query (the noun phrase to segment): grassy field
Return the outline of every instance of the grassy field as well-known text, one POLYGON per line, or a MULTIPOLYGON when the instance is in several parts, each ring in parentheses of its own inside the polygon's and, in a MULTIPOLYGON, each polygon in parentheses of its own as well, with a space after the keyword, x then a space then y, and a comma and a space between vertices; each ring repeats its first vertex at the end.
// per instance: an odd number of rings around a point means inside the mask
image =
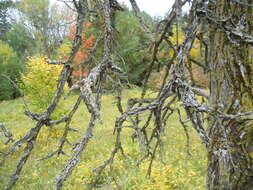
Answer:
MULTIPOLYGON (((106 169, 101 178, 101 183, 107 183, 99 189, 109 190, 110 189, 131 189, 168 190, 172 189, 187 190, 201 190, 205 189, 206 154, 204 148, 195 132, 190 127, 190 149, 191 155, 187 155, 185 145, 186 139, 182 128, 177 119, 177 115, 172 115, 171 119, 167 123, 166 134, 163 138, 165 143, 164 150, 164 159, 165 163, 161 163, 158 157, 154 164, 151 178, 145 178, 148 165, 148 161, 143 162, 140 167, 136 167, 137 160, 141 158, 137 143, 133 143, 131 139, 132 131, 128 129, 123 131, 122 138, 125 156, 118 154, 111 171, 106 169)), ((55 156, 46 160, 41 161, 37 161, 37 159, 55 150, 60 137, 63 131, 63 124, 52 127, 44 127, 39 136, 32 155, 25 166, 19 180, 13 189, 18 190, 48 190, 52 189, 55 177, 63 167, 71 152, 71 145, 66 145, 65 149, 67 154, 59 157, 55 156)), ((92 179, 93 174, 91 169, 103 163, 109 156, 115 142, 115 138, 112 133, 114 125, 115 119, 119 114, 114 103, 114 99, 113 94, 107 94, 103 96, 102 115, 103 123, 97 123, 94 135, 87 148, 82 155, 81 161, 75 169, 72 175, 66 182, 64 188, 66 190, 74 190, 85 189, 85 184, 92 179)), ((21 137, 28 130, 36 124, 23 114, 23 106, 22 99, 15 100, 2 102, 0 104, 0 122, 4 122, 7 127, 13 132, 15 139, 21 137)), ((83 104, 74 117, 71 127, 79 130, 81 132, 70 132, 69 139, 73 144, 82 134, 85 130, 89 120, 89 116, 83 104)), ((3 166, 0 166, 0 189, 2 189, 6 183, 9 175, 14 167, 19 156, 21 156, 23 145, 10 156, 3 166)), ((123 105, 125 106, 128 97, 139 97, 141 91, 137 89, 123 91, 123 105)), ((71 107, 78 96, 73 95, 66 100, 64 104, 66 108, 71 107)), ((6 151, 8 147, 4 145, 0 141, 0 150, 6 151)), ((150 96, 155 95, 151 93, 150 96)))

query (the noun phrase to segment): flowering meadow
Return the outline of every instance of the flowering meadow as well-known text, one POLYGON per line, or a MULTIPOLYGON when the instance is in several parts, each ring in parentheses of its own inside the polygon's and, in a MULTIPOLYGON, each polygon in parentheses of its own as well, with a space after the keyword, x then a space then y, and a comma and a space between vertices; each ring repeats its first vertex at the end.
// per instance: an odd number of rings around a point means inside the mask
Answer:
MULTIPOLYGON (((138 143, 133 141, 131 137, 133 131, 130 129, 123 129, 122 139, 124 154, 118 153, 114 162, 110 167, 106 169, 99 179, 97 188, 107 190, 191 190, 205 190, 206 160, 204 148, 195 132, 189 124, 190 144, 190 154, 187 153, 186 143, 186 139, 183 128, 178 121, 177 115, 173 115, 168 122, 163 138, 164 142, 164 149, 162 155, 157 154, 157 157, 153 163, 150 177, 146 176, 149 165, 149 159, 145 160, 137 167, 138 161, 143 157, 140 152, 138 143)), ((41 132, 32 155, 29 159, 23 170, 19 180, 13 189, 18 190, 47 190, 52 189, 55 177, 63 167, 65 162, 71 154, 72 145, 82 134, 86 128, 89 120, 86 108, 82 105, 74 117, 70 127, 79 131, 71 131, 68 138, 69 142, 64 148, 66 155, 54 156, 45 160, 38 161, 38 159, 56 150, 59 139, 63 132, 63 124, 50 127, 44 127, 41 132)), ((74 190, 85 189, 86 184, 92 182, 94 175, 92 170, 103 163, 109 156, 114 147, 115 137, 113 134, 114 120, 118 114, 115 104, 114 94, 108 93, 103 96, 102 112, 102 118, 101 122, 97 123, 94 135, 87 148, 83 153, 81 157, 81 161, 74 170, 72 175, 65 183, 64 190, 74 190)), ((24 135, 27 130, 35 125, 32 121, 23 114, 23 100, 20 98, 15 100, 0 102, 0 118, 13 133, 15 139, 19 138, 24 135)), ((0 189, 2 189, 25 145, 21 145, 4 164, 0 166, 0 189)), ((136 88, 123 91, 123 106, 126 106, 126 101, 128 97, 139 97, 141 91, 136 88)), ((72 102, 77 98, 77 95, 72 95, 65 100, 63 105, 66 109, 70 107, 72 102)), ((0 143, 0 150, 6 151, 8 146, 1 144, 0 143)), ((155 92, 149 91, 149 96, 154 96, 155 92)), ((139 117, 147 117, 144 114, 139 117)))

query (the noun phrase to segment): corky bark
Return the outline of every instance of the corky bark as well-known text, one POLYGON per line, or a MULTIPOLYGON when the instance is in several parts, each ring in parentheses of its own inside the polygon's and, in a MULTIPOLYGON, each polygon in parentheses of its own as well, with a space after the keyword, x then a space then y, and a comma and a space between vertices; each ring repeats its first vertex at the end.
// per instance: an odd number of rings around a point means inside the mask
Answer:
MULTIPOLYGON (((252 7, 247 6, 227 0, 221 0, 214 3, 208 3, 208 14, 206 19, 210 21, 209 30, 209 39, 210 43, 209 54, 210 68, 211 72, 210 77, 210 97, 209 102, 215 110, 227 114, 234 114, 251 110, 253 109, 252 71, 253 67, 250 61, 250 40, 248 42, 246 37, 252 35, 252 7), (242 38, 235 35, 235 31, 243 36, 242 38), (225 30, 229 28, 232 30, 225 30)), ((208 163, 207 186, 209 190, 251 190, 253 187, 253 163, 250 154, 253 150, 253 121, 246 117, 227 119, 229 118, 221 118, 214 116, 210 116, 208 129, 210 140, 210 145, 208 148, 208 163)), ((251 0, 247 2, 251 5, 251 0)))

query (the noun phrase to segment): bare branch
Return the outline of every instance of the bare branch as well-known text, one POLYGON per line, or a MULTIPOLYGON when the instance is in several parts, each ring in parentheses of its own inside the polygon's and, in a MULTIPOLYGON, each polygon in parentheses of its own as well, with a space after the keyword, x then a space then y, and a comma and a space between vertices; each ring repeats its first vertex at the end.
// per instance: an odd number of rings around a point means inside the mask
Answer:
POLYGON ((134 11, 135 15, 139 21, 141 25, 142 26, 144 31, 148 34, 151 40, 152 41, 154 42, 155 41, 155 37, 153 33, 151 31, 149 26, 148 28, 148 26, 142 17, 140 13, 140 10, 135 0, 129 0, 131 4, 134 11))
POLYGON ((13 134, 5 127, 3 123, 0 123, 0 128, 2 131, 4 135, 7 139, 4 143, 6 146, 9 142, 13 141, 13 134))

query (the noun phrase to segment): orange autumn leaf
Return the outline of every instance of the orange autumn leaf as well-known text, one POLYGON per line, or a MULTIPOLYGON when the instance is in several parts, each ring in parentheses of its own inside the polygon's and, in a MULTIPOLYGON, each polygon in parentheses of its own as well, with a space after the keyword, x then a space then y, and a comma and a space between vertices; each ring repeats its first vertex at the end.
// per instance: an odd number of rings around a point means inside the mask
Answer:
MULTIPOLYGON (((74 61, 77 65, 78 64, 82 61, 83 61, 88 58, 87 54, 88 54, 89 49, 93 46, 95 37, 94 35, 87 37, 85 33, 83 33, 82 36, 82 40, 83 42, 81 46, 76 54, 74 61)), ((68 37, 72 39, 75 37, 76 27, 77 26, 72 25, 69 29, 68 37)), ((92 26, 90 22, 88 22, 83 25, 87 28, 92 26)))
POLYGON ((91 27, 92 23, 91 25, 91 22, 87 22, 83 25, 86 27, 91 27))
POLYGON ((44 176, 48 176, 48 172, 43 171, 39 173, 41 174, 39 175, 44 176))

